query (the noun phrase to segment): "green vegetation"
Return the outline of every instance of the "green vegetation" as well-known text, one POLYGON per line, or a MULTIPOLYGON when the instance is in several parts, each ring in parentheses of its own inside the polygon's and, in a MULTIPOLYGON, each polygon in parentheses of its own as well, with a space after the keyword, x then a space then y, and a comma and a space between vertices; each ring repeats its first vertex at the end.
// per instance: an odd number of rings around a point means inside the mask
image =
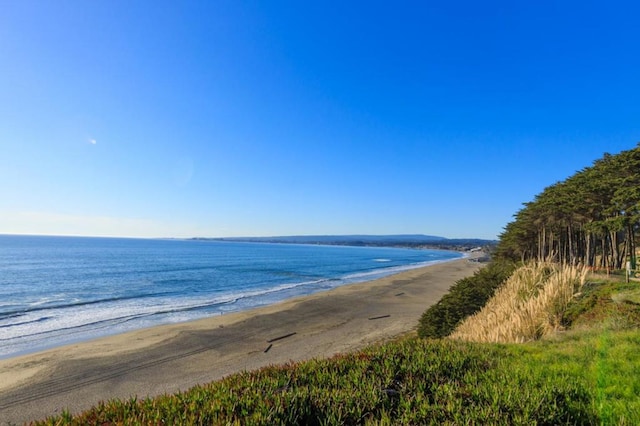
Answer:
POLYGON ((620 295, 630 294, 638 295, 638 283, 613 282, 606 279, 597 281, 591 281, 582 288, 582 292, 567 308, 563 320, 570 330, 557 336, 552 340, 533 345, 522 345, 522 351, 537 351, 536 358, 543 362, 548 362, 556 356, 555 368, 581 378, 590 388, 593 407, 596 411, 600 424, 640 424, 640 304, 623 300, 620 295))
POLYGON ((515 263, 506 261, 502 262, 494 261, 470 277, 464 278, 456 282, 447 294, 443 296, 441 300, 427 310, 420 319, 418 329, 418 336, 425 338, 440 338, 449 335, 464 319, 480 310, 493 295, 495 291, 511 274, 515 269, 515 263))
POLYGON ((521 359, 517 366, 523 375, 545 375, 549 381, 548 386, 554 386, 565 380, 588 389, 591 412, 595 414, 595 418, 583 424, 626 425, 640 425, 640 334, 637 330, 617 331, 603 330, 577 333, 570 332, 566 335, 552 340, 520 345, 509 345, 510 355, 521 359))
POLYGON ((588 282, 582 289, 582 292, 567 308, 562 319, 563 323, 574 330, 588 329, 593 331, 602 330, 610 331, 633 330, 640 328, 640 304, 636 301, 640 293, 640 287, 637 282, 623 283, 606 280, 588 282))

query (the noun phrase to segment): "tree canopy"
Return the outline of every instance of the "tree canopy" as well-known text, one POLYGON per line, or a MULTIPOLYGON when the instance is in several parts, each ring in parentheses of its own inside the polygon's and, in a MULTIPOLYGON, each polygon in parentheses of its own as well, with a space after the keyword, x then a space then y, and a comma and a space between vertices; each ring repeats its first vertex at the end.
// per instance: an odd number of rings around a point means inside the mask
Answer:
POLYGON ((506 226, 497 249, 497 256, 517 260, 548 260, 571 264, 582 264, 593 268, 622 269, 628 260, 635 263, 636 239, 640 225, 640 143, 636 148, 614 155, 606 153, 591 166, 584 168, 565 180, 546 188, 516 214, 514 220, 506 226))

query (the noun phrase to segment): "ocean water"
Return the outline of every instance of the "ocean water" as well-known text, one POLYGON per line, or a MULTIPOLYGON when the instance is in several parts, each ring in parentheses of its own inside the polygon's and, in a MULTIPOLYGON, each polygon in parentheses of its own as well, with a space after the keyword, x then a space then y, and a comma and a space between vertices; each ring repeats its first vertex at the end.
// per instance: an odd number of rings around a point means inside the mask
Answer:
POLYGON ((331 289, 344 284, 367 281, 404 270, 459 258, 462 254, 447 251, 383 248, 169 240, 93 238, 0 235, 0 359, 61 345, 161 324, 181 322, 263 306, 293 297, 331 289))

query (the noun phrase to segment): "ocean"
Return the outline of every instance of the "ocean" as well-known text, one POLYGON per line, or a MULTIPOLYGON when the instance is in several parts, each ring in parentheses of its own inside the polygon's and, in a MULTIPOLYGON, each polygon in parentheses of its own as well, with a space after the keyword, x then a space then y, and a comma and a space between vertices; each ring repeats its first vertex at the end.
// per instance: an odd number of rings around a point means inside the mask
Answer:
POLYGON ((181 322, 269 305, 289 298, 327 290, 346 284, 371 280, 405 270, 460 258, 460 252, 373 247, 360 247, 175 240, 0 235, 0 359, 76 342, 162 324, 181 322))

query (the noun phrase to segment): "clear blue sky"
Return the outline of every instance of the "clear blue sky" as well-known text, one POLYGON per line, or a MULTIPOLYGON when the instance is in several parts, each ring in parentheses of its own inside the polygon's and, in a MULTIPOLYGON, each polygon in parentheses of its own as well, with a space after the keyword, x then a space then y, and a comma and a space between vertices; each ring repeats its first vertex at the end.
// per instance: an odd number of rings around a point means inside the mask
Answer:
POLYGON ((422 233, 450 237, 495 238, 521 205, 552 184, 573 174, 607 152, 616 153, 640 142, 640 6, 635 2, 417 1, 413 2, 275 1, 52 1, 4 0, 0 10, 0 233, 164 237, 422 233))

